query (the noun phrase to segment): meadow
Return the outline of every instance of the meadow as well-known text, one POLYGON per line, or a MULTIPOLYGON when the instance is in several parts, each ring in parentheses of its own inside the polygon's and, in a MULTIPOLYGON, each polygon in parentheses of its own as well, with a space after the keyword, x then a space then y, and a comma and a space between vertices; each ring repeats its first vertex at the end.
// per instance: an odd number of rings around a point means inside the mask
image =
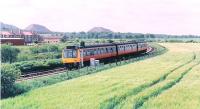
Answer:
POLYGON ((18 96, 1 100, 1 107, 4 109, 73 109, 99 109, 97 108, 106 109, 133 109, 131 108, 140 109, 138 108, 144 109, 148 108, 159 109, 189 109, 196 109, 200 108, 200 93, 199 95, 200 87, 200 63, 199 65, 200 57, 200 43, 161 43, 162 46, 167 47, 169 51, 164 54, 151 58, 117 67, 116 67, 101 71, 97 73, 79 77, 74 79, 68 80, 44 87, 32 90, 28 92, 18 96))

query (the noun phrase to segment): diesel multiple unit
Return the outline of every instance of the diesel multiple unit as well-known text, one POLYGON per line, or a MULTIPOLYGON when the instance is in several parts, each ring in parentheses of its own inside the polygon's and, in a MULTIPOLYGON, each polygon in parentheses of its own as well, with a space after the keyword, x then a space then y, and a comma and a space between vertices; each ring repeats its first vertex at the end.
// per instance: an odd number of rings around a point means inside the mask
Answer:
POLYGON ((109 59, 120 58, 124 56, 134 54, 143 53, 147 51, 147 43, 143 42, 129 42, 125 43, 118 43, 102 44, 96 45, 78 46, 67 46, 62 52, 62 61, 68 69, 69 68, 79 66, 79 65, 81 62, 86 63, 88 63, 92 57, 93 58, 102 61, 106 59, 109 60, 109 59))

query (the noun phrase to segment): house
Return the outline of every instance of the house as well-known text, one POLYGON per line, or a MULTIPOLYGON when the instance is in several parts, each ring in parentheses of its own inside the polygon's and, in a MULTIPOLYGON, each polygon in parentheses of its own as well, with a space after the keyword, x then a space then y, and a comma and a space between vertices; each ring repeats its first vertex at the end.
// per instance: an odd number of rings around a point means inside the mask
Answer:
POLYGON ((34 42, 39 42, 39 35, 33 32, 27 31, 23 31, 21 34, 25 41, 25 44, 36 43, 34 42))
POLYGON ((61 37, 55 36, 49 36, 47 37, 43 37, 42 39, 43 41, 41 42, 46 43, 59 43, 61 39, 61 37))
POLYGON ((0 32, 0 36, 1 44, 6 43, 10 43, 14 45, 27 45, 32 43, 39 42, 39 38, 40 36, 36 33, 32 31, 24 31, 20 30, 18 31, 14 31, 10 30, 12 31, 2 31, 0 32))

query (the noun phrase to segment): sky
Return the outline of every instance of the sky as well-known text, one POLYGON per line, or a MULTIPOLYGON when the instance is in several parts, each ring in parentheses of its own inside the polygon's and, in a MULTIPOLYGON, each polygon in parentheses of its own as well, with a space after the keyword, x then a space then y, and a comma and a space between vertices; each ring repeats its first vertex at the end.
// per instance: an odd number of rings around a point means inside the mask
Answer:
POLYGON ((193 34, 200 35, 200 0, 0 0, 0 21, 8 24, 12 24, 20 28, 24 28, 31 24, 40 24, 45 26, 53 31, 68 32, 74 32, 87 31, 94 27, 104 27, 109 29, 115 32, 122 32, 145 33, 168 34, 193 34))

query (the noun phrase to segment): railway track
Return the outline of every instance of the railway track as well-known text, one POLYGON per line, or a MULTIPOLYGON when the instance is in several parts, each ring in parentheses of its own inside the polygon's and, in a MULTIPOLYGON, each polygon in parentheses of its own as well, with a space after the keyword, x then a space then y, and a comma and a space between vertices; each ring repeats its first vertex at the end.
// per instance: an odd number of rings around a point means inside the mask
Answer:
POLYGON ((55 68, 57 69, 43 71, 35 72, 30 72, 29 74, 21 75, 19 79, 18 78, 16 82, 20 82, 25 80, 29 80, 35 78, 47 76, 54 75, 55 74, 59 74, 64 72, 67 71, 65 68, 61 67, 59 68, 55 68))
MULTIPOLYGON (((23 81, 32 79, 40 77, 48 76, 62 73, 66 71, 68 71, 63 67, 59 67, 61 68, 55 68, 57 69, 43 71, 35 72, 29 72, 28 74, 22 75, 21 75, 19 79, 16 80, 16 83, 22 82, 23 81)), ((147 52, 147 54, 154 51, 156 49, 152 47, 148 47, 147 50, 146 54, 147 52)))

